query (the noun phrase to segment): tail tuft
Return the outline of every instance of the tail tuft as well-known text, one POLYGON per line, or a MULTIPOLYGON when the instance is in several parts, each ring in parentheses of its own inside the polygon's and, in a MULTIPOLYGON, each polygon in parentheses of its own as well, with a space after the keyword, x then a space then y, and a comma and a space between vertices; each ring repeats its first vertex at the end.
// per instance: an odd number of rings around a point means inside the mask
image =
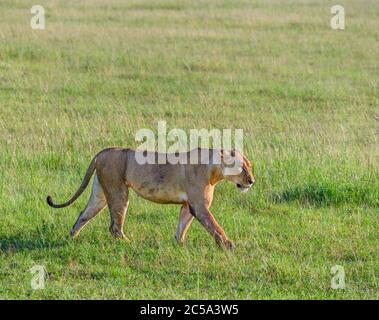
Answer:
POLYGON ((54 204, 51 196, 47 196, 47 199, 46 200, 49 206, 53 208, 63 208, 67 206, 68 205, 67 203, 63 204, 54 204))
POLYGON ((46 200, 48 204, 50 207, 54 207, 54 204, 51 196, 47 196, 47 199, 46 200))

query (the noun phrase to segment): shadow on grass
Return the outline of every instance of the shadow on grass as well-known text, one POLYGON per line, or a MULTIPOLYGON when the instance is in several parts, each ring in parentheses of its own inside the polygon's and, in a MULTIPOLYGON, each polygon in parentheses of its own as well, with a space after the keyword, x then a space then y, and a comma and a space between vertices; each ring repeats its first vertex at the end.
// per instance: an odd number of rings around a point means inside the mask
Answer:
POLYGON ((16 235, 8 236, 0 236, 0 252, 7 253, 35 250, 55 248, 64 246, 68 241, 48 241, 41 239, 37 238, 31 239, 25 239, 20 236, 16 235))
POLYGON ((276 203, 293 202, 297 202, 303 205, 324 206, 349 204, 360 205, 364 205, 376 207, 378 206, 378 202, 374 200, 376 195, 372 195, 372 190, 366 188, 361 186, 357 187, 353 185, 338 185, 320 184, 321 185, 311 184, 312 185, 296 186, 288 188, 279 192, 273 193, 271 196, 272 201, 276 203))

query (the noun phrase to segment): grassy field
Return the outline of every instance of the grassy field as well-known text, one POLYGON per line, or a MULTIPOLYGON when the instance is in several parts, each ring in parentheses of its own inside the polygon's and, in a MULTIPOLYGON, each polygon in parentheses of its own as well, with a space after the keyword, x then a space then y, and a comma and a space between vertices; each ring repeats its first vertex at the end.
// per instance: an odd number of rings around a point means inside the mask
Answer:
POLYGON ((204 0, 198 1, 40 0, 46 11, 46 30, 32 30, 30 8, 36 1, 0 0, 0 299, 98 299, 176 298, 233 299, 379 299, 379 3, 375 0, 360 1, 342 0, 346 13, 346 29, 337 31, 330 28, 332 1, 298 0, 204 0), (74 240, 69 239, 69 231, 88 198, 89 190, 71 207, 60 210, 49 209, 44 200, 49 193, 58 201, 67 200, 78 186, 93 155, 106 146, 136 147, 135 132, 142 127, 156 130, 158 120, 166 120, 169 128, 244 128, 245 152, 254 163, 257 184, 249 193, 241 194, 232 183, 222 183, 217 187, 212 211, 237 247, 233 253, 220 250, 198 222, 194 222, 182 248, 173 240, 180 207, 154 204, 132 195, 124 230, 131 243, 114 240, 108 231, 109 215, 105 210, 74 240), (43 265, 47 272, 45 290, 32 290, 30 283, 32 275, 28 270, 35 265, 43 265), (331 267, 344 266, 346 289, 331 289, 331 267))

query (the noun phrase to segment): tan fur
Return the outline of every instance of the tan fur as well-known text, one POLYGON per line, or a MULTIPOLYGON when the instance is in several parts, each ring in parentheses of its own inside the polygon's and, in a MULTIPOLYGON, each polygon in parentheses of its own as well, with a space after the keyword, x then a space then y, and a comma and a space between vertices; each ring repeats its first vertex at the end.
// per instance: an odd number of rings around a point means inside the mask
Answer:
MULTIPOLYGON (((81 212, 71 232, 72 237, 78 235, 82 228, 92 219, 107 205, 110 211, 111 219, 110 231, 113 236, 126 239, 123 230, 124 219, 127 211, 129 195, 129 188, 133 189, 137 194, 146 199, 157 203, 168 204, 182 204, 176 235, 177 243, 182 243, 191 223, 195 217, 214 238, 218 244, 227 248, 233 248, 233 244, 227 237, 224 231, 215 219, 210 210, 213 198, 214 187, 219 181, 226 179, 235 183, 242 189, 247 190, 254 182, 251 165, 248 159, 237 151, 226 151, 213 149, 209 150, 209 164, 141 164, 136 161, 136 150, 119 148, 110 148, 102 151, 95 156, 87 170, 84 180, 72 199, 61 205, 54 204, 50 196, 47 200, 49 205, 56 208, 68 206, 78 198, 88 184, 92 174, 96 171, 91 196, 85 210, 81 212), (224 176, 225 163, 226 157, 235 156, 240 158, 243 164, 241 173, 230 176, 224 176), (215 163, 216 156, 221 156, 221 164, 215 163)), ((187 159, 187 163, 201 150, 195 149, 188 152, 179 154, 187 159)), ((164 154, 153 153, 156 159, 164 154)))

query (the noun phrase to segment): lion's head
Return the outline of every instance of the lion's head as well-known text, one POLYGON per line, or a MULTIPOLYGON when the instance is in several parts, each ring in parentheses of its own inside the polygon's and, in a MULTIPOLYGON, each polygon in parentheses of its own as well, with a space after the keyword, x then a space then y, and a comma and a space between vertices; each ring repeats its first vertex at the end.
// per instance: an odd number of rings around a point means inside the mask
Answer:
POLYGON ((252 166, 249 160, 240 152, 236 150, 226 151, 228 150, 221 150, 221 163, 223 174, 225 179, 234 182, 241 192, 246 192, 252 187, 255 182, 255 179, 252 170, 252 166))

